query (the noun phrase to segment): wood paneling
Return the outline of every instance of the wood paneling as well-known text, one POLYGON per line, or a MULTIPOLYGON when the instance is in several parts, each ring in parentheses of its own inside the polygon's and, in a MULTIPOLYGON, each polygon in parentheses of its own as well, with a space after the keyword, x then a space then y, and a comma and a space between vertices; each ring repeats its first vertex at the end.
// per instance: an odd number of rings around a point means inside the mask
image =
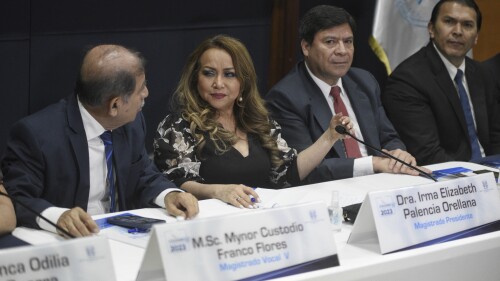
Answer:
POLYGON ((494 56, 496 54, 500 52, 500 33, 498 30, 500 23, 500 0, 475 0, 481 11, 483 18, 482 25, 477 45, 473 49, 473 55, 475 60, 482 61, 494 56))
POLYGON ((269 89, 288 73, 296 62, 296 56, 298 49, 298 44, 299 0, 275 0, 273 3, 273 7, 271 23, 271 39, 269 69, 269 76, 268 85, 269 89))

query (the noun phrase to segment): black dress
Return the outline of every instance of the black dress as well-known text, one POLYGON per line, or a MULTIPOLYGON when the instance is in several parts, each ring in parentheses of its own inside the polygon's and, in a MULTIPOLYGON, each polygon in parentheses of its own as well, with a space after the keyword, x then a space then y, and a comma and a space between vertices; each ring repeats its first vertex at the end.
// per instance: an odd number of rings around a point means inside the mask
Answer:
POLYGON ((196 141, 189 128, 189 123, 178 115, 173 114, 166 117, 159 125, 154 141, 154 159, 157 167, 179 186, 188 181, 195 181, 208 184, 242 184, 252 187, 279 188, 299 184, 299 178, 296 162, 297 153, 294 149, 290 148, 281 137, 281 127, 275 122, 270 120, 273 128, 270 133, 276 141, 280 152, 280 156, 284 163, 278 167, 272 167, 269 153, 261 146, 258 136, 248 133, 249 156, 245 157, 233 147, 221 154, 216 152, 215 145, 208 139, 202 151, 201 155, 197 155, 196 141))

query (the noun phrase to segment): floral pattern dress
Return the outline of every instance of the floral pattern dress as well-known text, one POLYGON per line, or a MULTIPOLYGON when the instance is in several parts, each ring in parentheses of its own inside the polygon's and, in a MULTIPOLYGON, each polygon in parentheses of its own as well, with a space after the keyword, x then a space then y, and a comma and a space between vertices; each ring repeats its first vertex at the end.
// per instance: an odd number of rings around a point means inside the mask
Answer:
POLYGON ((186 181, 193 181, 210 184, 222 184, 226 183, 252 185, 259 184, 254 187, 279 188, 297 185, 300 181, 297 166, 297 153, 295 149, 288 147, 285 140, 281 138, 281 127, 276 121, 270 120, 272 127, 270 133, 276 141, 283 164, 278 167, 272 167, 268 153, 260 144, 259 139, 256 135, 248 134, 249 152, 248 157, 243 157, 236 149, 232 148, 222 154, 215 152, 215 147, 209 139, 203 149, 202 155, 198 155, 195 138, 189 127, 189 122, 177 114, 170 114, 159 123, 154 142, 154 158, 156 166, 171 180, 179 187, 186 181))

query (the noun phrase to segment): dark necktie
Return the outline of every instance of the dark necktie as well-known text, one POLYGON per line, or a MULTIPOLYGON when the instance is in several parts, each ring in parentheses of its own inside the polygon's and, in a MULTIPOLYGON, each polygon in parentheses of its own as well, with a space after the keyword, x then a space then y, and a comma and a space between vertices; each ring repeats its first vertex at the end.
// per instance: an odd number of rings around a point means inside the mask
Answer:
POLYGON ((107 168, 107 183, 109 190, 110 212, 115 212, 116 205, 115 196, 114 180, 113 169, 113 149, 112 136, 111 131, 106 131, 100 136, 105 146, 105 152, 107 168))
MULTIPOLYGON (((331 89, 330 93, 333 97, 334 101, 334 109, 335 113, 342 113, 344 117, 345 116, 349 116, 346 108, 340 96, 340 87, 338 86, 333 86, 331 89)), ((345 139, 343 140, 346 152, 346 156, 349 158, 357 158, 361 157, 361 155, 359 147, 357 143, 353 138, 348 138, 350 139, 345 139)))
POLYGON ((460 99, 462 108, 465 116, 469 138, 471 144, 472 154, 471 160, 474 159, 478 159, 482 157, 474 123, 471 107, 468 98, 467 94, 462 82, 463 74, 462 70, 458 69, 457 73, 454 79, 456 84, 460 99))

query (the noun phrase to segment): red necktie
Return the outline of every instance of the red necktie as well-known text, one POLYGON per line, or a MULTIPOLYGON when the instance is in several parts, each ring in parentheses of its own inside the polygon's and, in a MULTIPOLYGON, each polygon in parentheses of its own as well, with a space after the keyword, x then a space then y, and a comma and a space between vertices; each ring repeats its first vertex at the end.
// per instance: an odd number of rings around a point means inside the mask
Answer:
MULTIPOLYGON (((342 113, 344 117, 345 116, 349 116, 346 108, 340 96, 340 92, 341 90, 339 86, 333 86, 331 89, 330 95, 333 96, 334 102, 334 109, 335 113, 342 113)), ((350 139, 345 139, 343 140, 346 152, 346 156, 349 158, 357 158, 361 157, 361 155, 359 147, 357 143, 353 138, 348 138, 350 139)))

